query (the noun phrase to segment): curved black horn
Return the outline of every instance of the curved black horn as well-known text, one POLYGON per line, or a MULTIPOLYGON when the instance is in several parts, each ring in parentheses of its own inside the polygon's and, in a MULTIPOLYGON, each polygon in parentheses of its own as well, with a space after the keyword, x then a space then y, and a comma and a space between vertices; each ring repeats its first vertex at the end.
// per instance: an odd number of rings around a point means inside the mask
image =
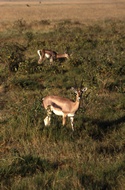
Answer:
POLYGON ((77 81, 76 83, 76 78, 74 77, 75 88, 78 88, 77 81))
POLYGON ((83 83, 83 79, 81 80, 80 89, 82 89, 83 83))

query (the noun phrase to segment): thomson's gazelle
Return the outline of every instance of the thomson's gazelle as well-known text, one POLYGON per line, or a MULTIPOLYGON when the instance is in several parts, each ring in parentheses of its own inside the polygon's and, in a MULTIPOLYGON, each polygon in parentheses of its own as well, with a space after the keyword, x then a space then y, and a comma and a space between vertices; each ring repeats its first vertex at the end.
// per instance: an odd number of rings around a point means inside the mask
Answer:
POLYGON ((37 50, 37 52, 39 56, 38 64, 39 64, 46 59, 49 59, 50 61, 50 65, 54 60, 59 59, 65 59, 63 58, 69 59, 69 55, 66 53, 62 54, 58 54, 57 52, 50 50, 43 49, 41 50, 37 50))
POLYGON ((58 96, 54 96, 54 95, 47 96, 44 98, 43 99, 43 105, 44 107, 47 111, 47 115, 45 119, 44 120, 45 127, 46 125, 50 125, 51 118, 51 114, 52 112, 55 113, 55 114, 63 117, 62 123, 64 126, 66 122, 66 118, 67 116, 70 117, 71 125, 73 131, 74 129, 74 122, 73 124, 75 112, 78 110, 80 102, 80 100, 82 93, 86 91, 87 89, 87 87, 86 87, 82 89, 77 89, 77 90, 72 87, 72 89, 76 94, 76 98, 75 102, 74 102, 69 99, 58 96))

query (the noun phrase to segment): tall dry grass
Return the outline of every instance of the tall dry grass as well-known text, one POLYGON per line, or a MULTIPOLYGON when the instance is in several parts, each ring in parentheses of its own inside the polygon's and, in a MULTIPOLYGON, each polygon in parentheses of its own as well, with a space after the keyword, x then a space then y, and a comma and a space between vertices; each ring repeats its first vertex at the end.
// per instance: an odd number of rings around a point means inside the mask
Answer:
POLYGON ((119 18, 124 19, 125 17, 125 5, 124 1, 120 1, 114 2, 115 1, 105 2, 100 0, 88 1, 81 1, 79 0, 78 2, 74 1, 45 1, 41 1, 41 3, 38 2, 40 1, 20 2, 0 2, 0 19, 1 17, 0 24, 0 30, 2 30, 12 23, 14 21, 21 19, 23 19, 29 22, 44 20, 49 20, 55 22, 62 20, 67 19, 74 21, 78 21, 82 23, 86 23, 86 24, 94 21, 108 19, 112 19, 110 18, 117 19, 119 18), (29 6, 26 5, 28 4, 29 6))

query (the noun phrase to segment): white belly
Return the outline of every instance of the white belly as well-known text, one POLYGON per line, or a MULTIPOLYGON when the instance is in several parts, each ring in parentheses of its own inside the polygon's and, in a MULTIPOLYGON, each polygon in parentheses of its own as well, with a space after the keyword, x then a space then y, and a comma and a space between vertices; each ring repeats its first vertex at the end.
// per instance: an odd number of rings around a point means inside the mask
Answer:
POLYGON ((52 109, 53 113, 60 116, 63 116, 65 114, 60 110, 58 110, 52 109))
POLYGON ((53 111, 54 114, 57 115, 63 116, 64 115, 62 111, 63 110, 57 109, 56 109, 52 106, 50 107, 51 111, 53 111))
POLYGON ((48 58, 50 58, 50 55, 46 53, 45 52, 45 57, 48 58))
MULTIPOLYGON (((51 112, 52 110, 55 115, 63 116, 64 114, 61 110, 57 109, 53 109, 55 108, 51 106, 51 112)), ((74 113, 70 113, 66 115, 69 117, 74 117, 74 113)))

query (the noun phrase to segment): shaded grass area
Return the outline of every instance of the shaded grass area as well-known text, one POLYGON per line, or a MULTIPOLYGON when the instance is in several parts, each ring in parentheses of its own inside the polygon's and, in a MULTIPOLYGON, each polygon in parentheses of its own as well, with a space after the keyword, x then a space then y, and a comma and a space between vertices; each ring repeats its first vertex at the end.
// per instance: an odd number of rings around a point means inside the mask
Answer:
POLYGON ((125 55, 124 51, 125 43, 124 37, 125 25, 124 21, 118 20, 107 20, 102 23, 95 23, 92 25, 85 25, 67 20, 62 21, 46 32, 32 31, 24 20, 16 21, 15 31, 13 28, 7 36, 4 32, 0 33, 1 39, 0 47, 2 51, 0 53, 0 118, 1 132, 0 136, 1 142, 0 178, 1 182, 1 189, 76 189, 83 190, 81 189, 105 190, 116 189, 121 190, 125 188, 125 157, 124 152, 125 148, 125 144, 124 140, 125 136, 125 81, 124 77, 125 71, 125 67, 124 63, 125 55), (83 79, 83 85, 88 87, 87 93, 83 95, 79 109, 75 116, 75 131, 72 132, 69 119, 67 118, 66 126, 63 128, 61 117, 52 114, 52 123, 50 127, 45 127, 42 122, 46 115, 42 105, 42 98, 49 94, 60 95, 75 100, 74 94, 72 94, 71 87, 77 85, 78 87, 83 79), (50 65, 48 59, 40 65, 36 64, 38 60, 37 49, 45 48, 54 50, 60 53, 67 51, 70 55, 70 60, 65 60, 62 62, 57 61, 50 65))
MULTIPOLYGON (((36 187, 41 189, 44 188, 52 188, 57 189, 59 188, 64 189, 68 187, 69 188, 78 188, 78 189, 83 187, 86 189, 112 189, 113 186, 116 186, 115 179, 117 180, 118 176, 122 174, 124 175, 125 166, 125 162, 122 163, 118 165, 113 168, 109 168, 102 171, 101 169, 97 171, 98 170, 93 171, 91 170, 92 173, 87 173, 86 170, 87 168, 83 169, 81 164, 81 169, 76 168, 76 170, 74 170, 73 166, 70 166, 70 161, 66 161, 51 163, 50 162, 46 160, 42 160, 38 157, 36 157, 36 158, 31 155, 26 155, 28 156, 17 158, 19 157, 15 158, 14 162, 6 169, 1 173, 4 174, 1 178, 3 182, 3 184, 5 180, 7 184, 13 183, 13 179, 11 178, 17 178, 17 180, 19 175, 22 179, 22 183, 21 181, 20 185, 24 185, 23 184, 24 179, 29 177, 29 178, 33 177, 33 179, 30 185, 30 186, 26 183, 24 183, 25 185, 28 189, 36 187), (73 180, 75 180, 76 184, 73 184, 73 180), (63 179, 63 183, 61 185, 60 183, 63 179), (55 184, 54 186, 53 188, 53 184, 55 184), (97 175, 92 174, 94 173, 97 175), (66 166, 69 165, 68 167, 66 166)), ((94 167, 92 166, 90 165, 90 167, 94 167)))

